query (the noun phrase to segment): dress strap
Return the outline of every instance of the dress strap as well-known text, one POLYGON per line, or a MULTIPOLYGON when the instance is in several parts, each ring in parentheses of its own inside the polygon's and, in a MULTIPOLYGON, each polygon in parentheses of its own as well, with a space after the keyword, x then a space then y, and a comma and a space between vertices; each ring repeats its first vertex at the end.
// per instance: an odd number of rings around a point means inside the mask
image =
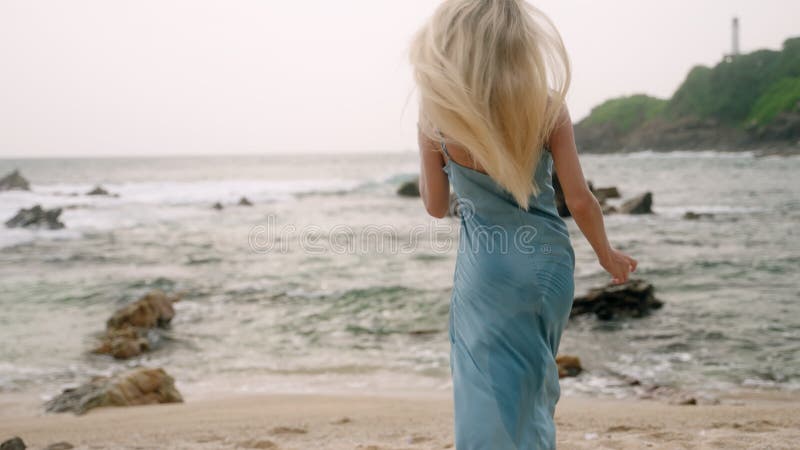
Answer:
POLYGON ((445 141, 444 137, 437 127, 436 132, 436 133, 439 137, 439 140, 440 146, 444 154, 447 158, 448 160, 451 159, 445 141))

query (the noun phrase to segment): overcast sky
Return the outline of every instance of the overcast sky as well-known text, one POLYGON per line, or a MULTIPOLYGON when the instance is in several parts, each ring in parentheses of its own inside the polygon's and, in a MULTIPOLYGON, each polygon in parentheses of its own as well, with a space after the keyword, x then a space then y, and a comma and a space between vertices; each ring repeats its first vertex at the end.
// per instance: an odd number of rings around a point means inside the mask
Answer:
MULTIPOLYGON (((316 0, 294 1, 262 0, 136 0, 0 0, 0 157, 41 156, 93 156, 387 151, 410 150, 415 146, 416 105, 407 57, 408 40, 439 2, 428 0, 316 0)), ((610 97, 641 92, 663 97, 670 97, 693 65, 717 63, 730 48, 730 20, 736 14, 742 19, 742 51, 779 47, 787 37, 800 35, 800 0, 540 0, 534 3, 549 14, 561 31, 574 65, 574 84, 568 101, 574 118, 585 116, 593 106, 610 97)))

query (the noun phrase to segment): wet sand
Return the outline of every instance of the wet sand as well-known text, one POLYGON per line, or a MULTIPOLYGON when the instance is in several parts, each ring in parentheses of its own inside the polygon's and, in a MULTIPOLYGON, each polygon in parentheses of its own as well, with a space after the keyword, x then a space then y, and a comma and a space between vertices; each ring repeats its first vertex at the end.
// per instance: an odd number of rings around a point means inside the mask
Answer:
MULTIPOLYGON (((96 409, 83 416, 67 414, 47 415, 32 411, 30 401, 7 396, 0 404, 0 442, 13 436, 21 436, 30 449, 39 449, 60 441, 70 442, 77 449, 437 449, 452 448, 452 405, 448 394, 437 392, 428 394, 381 395, 249 395, 187 401, 181 404, 96 409)), ((674 405, 654 400, 612 400, 571 397, 563 398, 556 410, 559 449, 739 449, 752 448, 793 449, 800 440, 800 396, 784 394, 774 394, 727 399, 720 405, 674 405)))

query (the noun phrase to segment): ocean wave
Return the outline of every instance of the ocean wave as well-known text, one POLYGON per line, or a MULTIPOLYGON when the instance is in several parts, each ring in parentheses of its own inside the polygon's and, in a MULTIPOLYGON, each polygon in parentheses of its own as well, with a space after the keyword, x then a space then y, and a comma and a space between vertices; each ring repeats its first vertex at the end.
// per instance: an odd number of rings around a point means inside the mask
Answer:
POLYGON ((639 151, 597 155, 591 154, 587 154, 593 156, 629 158, 663 159, 674 158, 690 158, 694 159, 701 158, 734 158, 751 159, 757 157, 759 153, 752 151, 732 151, 710 150, 682 150, 666 151, 643 150, 639 151))

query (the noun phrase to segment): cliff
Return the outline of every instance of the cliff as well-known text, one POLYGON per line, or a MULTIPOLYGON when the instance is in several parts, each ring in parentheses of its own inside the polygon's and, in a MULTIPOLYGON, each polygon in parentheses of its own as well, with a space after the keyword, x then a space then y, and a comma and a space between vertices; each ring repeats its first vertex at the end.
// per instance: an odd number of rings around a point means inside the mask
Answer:
POLYGON ((671 99, 660 99, 641 94, 609 100, 593 109, 590 115, 575 125, 576 141, 580 150, 586 152, 607 152, 648 150, 730 150, 765 149, 800 151, 800 37, 786 40, 781 51, 762 50, 725 59, 712 68, 701 66, 693 68, 671 99))

